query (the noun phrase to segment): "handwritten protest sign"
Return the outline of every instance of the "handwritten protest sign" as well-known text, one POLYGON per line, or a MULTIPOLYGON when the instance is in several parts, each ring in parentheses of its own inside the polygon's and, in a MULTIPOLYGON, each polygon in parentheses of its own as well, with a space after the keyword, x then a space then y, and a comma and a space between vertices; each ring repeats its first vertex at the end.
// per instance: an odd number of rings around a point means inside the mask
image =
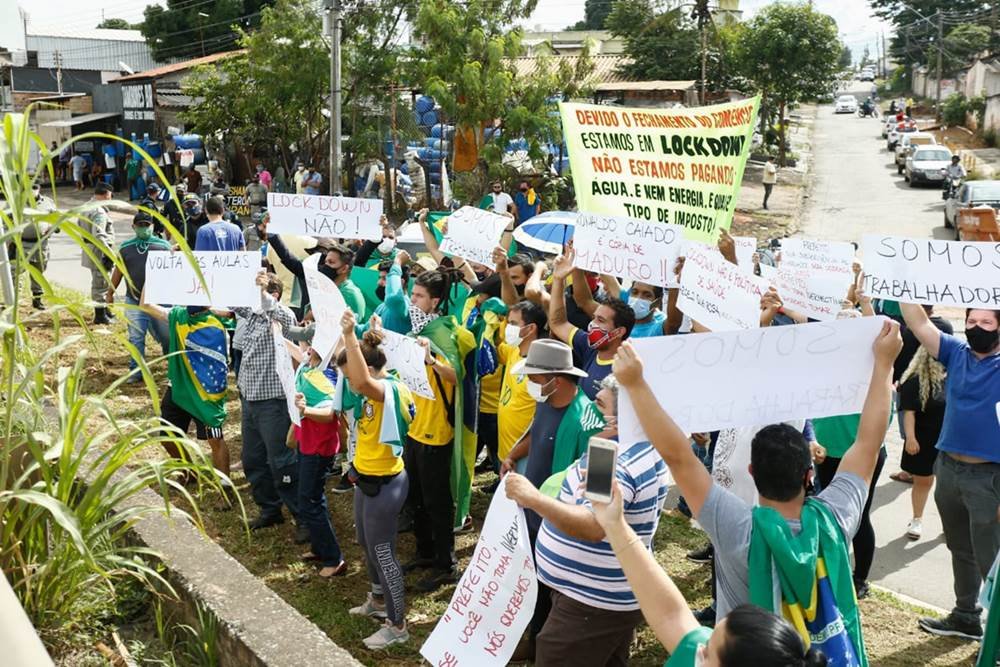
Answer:
POLYGON ((753 270, 753 256, 757 251, 757 241, 756 237, 752 237, 734 236, 735 248, 738 265, 742 268, 753 270))
POLYGON ((316 328, 311 345, 321 357, 323 366, 327 365, 342 334, 340 323, 341 317, 348 308, 338 286, 331 280, 319 272, 318 265, 321 255, 314 254, 303 261, 304 274, 310 297, 310 304, 316 324, 316 328))
POLYGON ((295 383, 295 372, 292 365, 291 356, 287 348, 280 323, 271 322, 275 357, 275 364, 277 375, 286 398, 286 406, 292 422, 297 426, 301 425, 301 417, 295 403, 296 388, 295 383))
POLYGON ((958 307, 1000 309, 1000 244, 989 242, 967 242, 904 238, 891 236, 865 235, 863 242, 865 266, 864 287, 869 296, 908 303, 927 304, 939 304, 958 307))
POLYGON ((493 495, 479 539, 469 565, 458 584, 448 607, 421 648, 421 655, 433 665, 440 667, 502 667, 507 664, 532 616, 537 594, 537 583, 533 558, 523 511, 505 493, 506 478, 493 495))
POLYGON ((630 281, 637 281, 653 285, 668 286, 676 284, 674 270, 679 252, 683 243, 683 229, 673 224, 650 223, 645 221, 614 216, 581 213, 577 219, 573 243, 576 253, 575 266, 584 270, 607 274, 630 281))
POLYGON ((510 218, 485 210, 469 206, 465 206, 457 210, 448 217, 446 234, 440 244, 440 250, 445 253, 492 267, 492 251, 498 244, 505 228, 513 222, 510 218))
POLYGON ((147 303, 209 306, 222 308, 237 307, 258 307, 260 303, 260 289, 254 282, 260 267, 260 254, 248 252, 216 251, 194 251, 193 255, 204 277, 208 289, 206 293, 188 257, 182 253, 166 252, 147 253, 145 291, 147 303))
POLYGON ((346 197, 298 194, 268 193, 267 202, 270 219, 267 232, 278 234, 291 234, 307 236, 375 240, 383 238, 380 220, 383 210, 383 202, 379 199, 367 199, 346 197))
POLYGON ((841 309, 841 303, 846 297, 848 289, 854 278, 853 274, 854 248, 850 243, 802 239, 783 239, 781 245, 781 259, 774 282, 785 305, 812 318, 820 320, 833 320, 841 309))
POLYGON ((425 355, 424 350, 414 339, 383 328, 382 332, 384 336, 382 349, 386 356, 388 369, 397 371, 401 380, 412 392, 429 399, 434 399, 434 394, 429 382, 424 361, 425 355))
POLYGON ((713 331, 755 328, 759 326, 761 296, 768 290, 768 282, 725 260, 718 251, 713 252, 706 246, 691 244, 688 249, 680 284, 677 306, 682 312, 713 331))
POLYGON ((225 196, 226 208, 234 212, 237 216, 244 217, 249 217, 251 214, 251 208, 248 196, 246 192, 246 186, 240 185, 238 186, 230 186, 225 196))
POLYGON ((731 225, 759 105, 759 97, 734 103, 684 109, 625 108, 561 102, 560 109, 579 211, 624 216, 659 223, 673 223, 684 227, 687 238, 714 243, 721 229, 728 229, 731 225))
MULTIPOLYGON (((883 318, 870 317, 748 330, 638 339, 631 342, 644 362, 644 375, 658 401, 684 431, 703 432, 791 420, 857 413, 862 409, 874 362, 872 345, 882 326, 883 318)), ((624 445, 646 440, 626 391, 619 394, 619 436, 624 445)))

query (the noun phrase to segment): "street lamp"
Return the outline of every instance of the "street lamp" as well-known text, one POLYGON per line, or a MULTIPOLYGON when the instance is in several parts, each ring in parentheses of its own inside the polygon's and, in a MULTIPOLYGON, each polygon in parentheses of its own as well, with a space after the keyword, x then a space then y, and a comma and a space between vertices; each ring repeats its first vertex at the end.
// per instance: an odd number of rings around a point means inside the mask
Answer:
POLYGON ((203 35, 203 31, 204 19, 209 18, 209 14, 200 11, 196 14, 199 19, 199 38, 202 58, 205 56, 205 52, 203 35))

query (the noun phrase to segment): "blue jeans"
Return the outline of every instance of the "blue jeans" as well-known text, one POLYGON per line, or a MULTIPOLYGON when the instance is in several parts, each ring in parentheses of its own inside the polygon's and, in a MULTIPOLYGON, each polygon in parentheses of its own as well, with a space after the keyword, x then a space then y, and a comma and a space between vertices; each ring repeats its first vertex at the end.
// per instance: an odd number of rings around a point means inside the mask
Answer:
MULTIPOLYGON (((145 356, 145 342, 147 332, 151 333, 161 347, 164 355, 169 351, 169 332, 167 322, 155 318, 138 308, 138 301, 126 293, 125 300, 126 304, 133 307, 126 309, 126 315, 128 326, 128 340, 138 351, 140 355, 145 356)), ((136 360, 131 359, 129 363, 129 369, 134 370, 137 366, 136 360)))
POLYGON ((323 567, 336 567, 342 562, 342 553, 330 520, 325 492, 325 482, 330 472, 334 457, 299 453, 299 473, 298 492, 299 520, 309 531, 312 553, 316 556, 323 567))
POLYGON ((291 423, 284 398, 252 401, 241 398, 242 414, 242 459, 245 476, 250 484, 252 497, 260 509, 262 517, 280 516, 283 503, 294 517, 298 519, 298 452, 285 445, 287 433, 291 423))

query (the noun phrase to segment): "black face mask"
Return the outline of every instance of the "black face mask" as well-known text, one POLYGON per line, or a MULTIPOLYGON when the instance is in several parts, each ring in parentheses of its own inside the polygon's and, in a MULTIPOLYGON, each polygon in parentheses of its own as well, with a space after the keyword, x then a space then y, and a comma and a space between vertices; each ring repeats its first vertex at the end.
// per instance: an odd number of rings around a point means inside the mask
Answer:
POLYGON ((1000 330, 987 331, 977 325, 965 330, 968 343, 971 349, 976 353, 985 354, 994 350, 1000 340, 1000 330))
POLYGON ((375 292, 376 297, 379 301, 384 302, 386 294, 386 290, 385 286, 377 286, 375 292))
POLYGON ((527 284, 515 284, 515 289, 518 296, 523 296, 525 291, 526 285, 527 284))
POLYGON ((336 281, 339 271, 325 264, 321 264, 318 268, 318 271, 323 275, 333 281, 336 281))
POLYGON ((485 271, 481 272, 475 272, 478 281, 484 281, 487 275, 485 271))

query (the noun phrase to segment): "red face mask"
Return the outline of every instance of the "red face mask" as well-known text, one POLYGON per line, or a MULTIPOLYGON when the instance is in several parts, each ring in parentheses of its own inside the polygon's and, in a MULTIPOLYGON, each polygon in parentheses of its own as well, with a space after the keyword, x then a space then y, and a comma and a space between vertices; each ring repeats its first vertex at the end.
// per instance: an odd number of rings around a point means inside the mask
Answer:
POLYGON ((611 332, 600 328, 592 321, 588 326, 588 331, 587 335, 588 345, 591 349, 598 349, 612 339, 611 332))
POLYGON ((592 293, 596 293, 598 287, 599 281, 599 277, 597 276, 586 275, 586 280, 590 289, 592 293))

